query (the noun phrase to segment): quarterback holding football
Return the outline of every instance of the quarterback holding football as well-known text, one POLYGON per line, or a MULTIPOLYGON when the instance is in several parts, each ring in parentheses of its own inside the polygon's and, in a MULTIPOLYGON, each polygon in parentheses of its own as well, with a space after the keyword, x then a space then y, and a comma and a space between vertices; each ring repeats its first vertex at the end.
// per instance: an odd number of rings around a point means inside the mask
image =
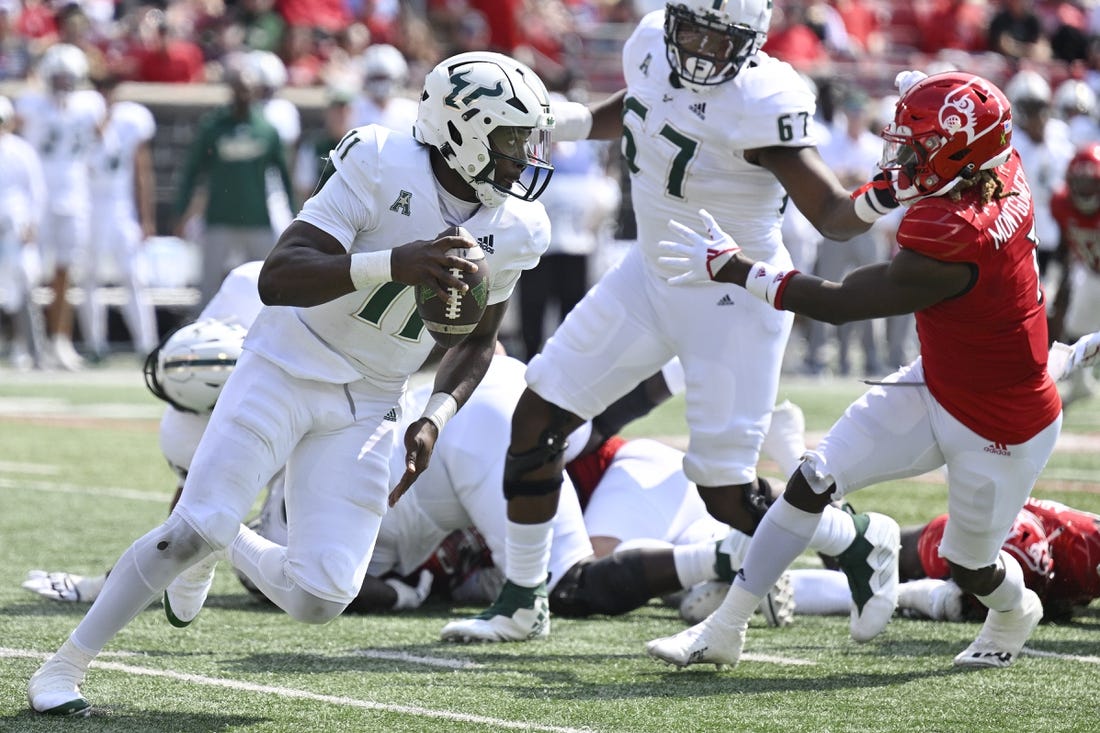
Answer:
POLYGON ((538 198, 553 172, 549 156, 554 121, 544 83, 525 65, 497 53, 471 52, 445 59, 427 74, 412 136, 371 124, 350 130, 331 152, 317 188, 265 261, 257 284, 264 306, 249 330, 244 349, 222 391, 196 451, 180 499, 167 520, 134 543, 115 564, 97 600, 63 646, 31 678, 27 695, 36 713, 85 715, 90 706, 78 688, 92 659, 138 612, 162 594, 169 622, 181 628, 191 623, 203 607, 218 560, 225 559, 294 619, 320 625, 338 616, 360 591, 387 501, 397 501, 427 466, 438 434, 483 378, 493 355, 506 304, 522 271, 534 267, 548 246, 549 223, 538 198), (458 273, 474 273, 480 266, 447 251, 472 247, 469 238, 439 233, 459 225, 487 244, 484 274, 493 273, 476 326, 442 356, 424 412, 404 432, 404 474, 391 477, 389 460, 399 443, 400 402, 410 375, 420 368, 436 344, 417 310, 414 291, 423 286, 445 301, 449 291, 472 289, 458 273), (267 540, 242 524, 268 479, 284 466, 289 533, 286 546, 267 540))

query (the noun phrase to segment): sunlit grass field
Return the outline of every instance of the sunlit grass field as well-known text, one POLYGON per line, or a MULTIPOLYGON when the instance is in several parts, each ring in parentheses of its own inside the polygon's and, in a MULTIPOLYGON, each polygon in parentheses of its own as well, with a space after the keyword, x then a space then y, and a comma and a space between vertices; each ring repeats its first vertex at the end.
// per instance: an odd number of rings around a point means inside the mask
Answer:
MULTIPOLYGON (((555 618, 550 639, 526 644, 458 646, 438 642, 439 628, 452 616, 481 610, 431 603, 414 613, 343 617, 324 627, 306 626, 251 600, 228 570, 220 570, 207 608, 189 630, 170 628, 158 606, 143 612, 110 644, 90 671, 84 690, 96 709, 88 719, 58 720, 30 714, 25 697, 26 679, 79 621, 84 607, 43 601, 18 587, 28 568, 100 573, 135 539, 164 518, 175 481, 160 454, 156 435, 161 406, 145 391, 138 368, 130 362, 76 376, 21 374, 0 370, 0 731, 300 731, 314 733, 353 731, 799 731, 1094 731, 1100 728, 1100 604, 1095 604, 1070 625, 1039 627, 1021 661, 1008 670, 956 671, 950 659, 974 637, 979 626, 896 619, 879 639, 861 646, 847 639, 847 618, 798 616, 793 626, 773 630, 754 620, 742 663, 733 671, 704 668, 675 671, 645 657, 644 642, 683 627, 675 610, 656 602, 622 618, 573 621, 555 618)), ((1064 441, 1034 493, 1100 513, 1100 400, 1094 398, 1067 411, 1064 441)), ((861 491, 852 498, 858 509, 885 511, 906 525, 924 522, 946 507, 943 481, 934 475, 861 491)), ((857 380, 785 380, 780 393, 803 407, 812 443, 864 388, 857 380)), ((683 404, 675 400, 626 431, 683 441, 683 404)))

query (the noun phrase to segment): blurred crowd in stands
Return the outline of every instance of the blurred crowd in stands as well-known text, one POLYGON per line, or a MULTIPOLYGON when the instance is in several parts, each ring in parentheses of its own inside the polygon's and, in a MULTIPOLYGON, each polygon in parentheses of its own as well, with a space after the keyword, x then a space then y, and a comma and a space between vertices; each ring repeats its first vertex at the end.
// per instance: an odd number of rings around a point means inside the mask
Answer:
MULTIPOLYGON (((190 155, 175 171, 173 221, 148 221, 150 175, 140 167, 155 130, 152 119, 131 136, 139 185, 138 206, 125 204, 146 238, 155 230, 201 244, 208 268, 199 287, 206 299, 229 266, 264 254, 297 205, 310 194, 324 156, 347 129, 370 123, 410 130, 421 79, 443 57, 466 50, 495 50, 513 55, 538 70, 552 90, 578 101, 621 88, 621 45, 641 16, 666 4, 660 0, 181 0, 147 3, 124 0, 0 0, 0 82, 48 84, 39 67, 52 47, 78 47, 86 60, 85 82, 111 89, 120 81, 227 84, 233 91, 227 119, 246 122, 263 155, 246 161, 203 158, 203 137, 223 134, 212 117, 199 123, 190 155), (324 88, 323 124, 304 125, 285 88, 324 88), (233 179, 233 195, 202 199, 202 177, 233 179), (248 252, 221 252, 241 238, 246 223, 257 244, 248 252)), ((1061 222, 1052 215, 1051 201, 1065 185, 1067 166, 1082 146, 1100 141, 1096 98, 1100 90, 1100 3, 1092 0, 777 0, 765 51, 794 65, 818 93, 819 150, 845 183, 855 186, 867 178, 882 149, 877 133, 893 113, 894 74, 909 67, 931 73, 960 67, 1001 84, 1014 106, 1017 146, 1034 187, 1042 272, 1051 294, 1052 327, 1058 331, 1067 306, 1054 295, 1069 292, 1061 222)), ((588 287, 634 238, 629 186, 614 145, 587 143, 559 144, 554 153, 558 174, 544 201, 553 221, 555 239, 541 267, 523 277, 512 353, 532 355, 588 287)), ((836 328, 799 319, 791 368, 810 374, 886 374, 913 358, 916 345, 912 316, 836 328)), ((890 258, 896 249, 889 216, 865 237, 843 246, 822 242, 820 235, 790 206, 785 236, 798 268, 834 280, 862 264, 890 258)), ((102 306, 84 306, 80 325, 82 355, 98 359, 106 350, 102 306)), ((140 352, 150 344, 148 305, 137 278, 128 284, 134 350, 140 352)), ((71 317, 62 312, 46 318, 47 348, 54 338, 62 366, 81 364, 70 342, 71 317)), ((10 112, 0 115, 0 136, 17 128, 10 112)), ((24 111, 22 136, 34 140, 36 123, 24 111)), ((69 286, 63 271, 50 283, 57 293, 69 286)), ((14 99, 16 112, 35 109, 26 99, 14 99)), ((89 111, 100 127, 114 114, 89 111)), ((131 179, 122 178, 118 190, 133 190, 131 179)))

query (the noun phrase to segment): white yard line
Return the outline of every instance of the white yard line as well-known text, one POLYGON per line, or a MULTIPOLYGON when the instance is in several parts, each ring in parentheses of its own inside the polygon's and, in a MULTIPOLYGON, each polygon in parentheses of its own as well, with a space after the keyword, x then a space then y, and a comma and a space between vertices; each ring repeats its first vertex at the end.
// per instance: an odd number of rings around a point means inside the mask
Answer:
MULTIPOLYGON (((465 723, 471 723, 525 731, 539 731, 547 733, 591 733, 591 729, 544 725, 523 721, 507 720, 471 714, 413 706, 384 703, 341 696, 326 695, 298 689, 275 685, 265 685, 230 679, 156 669, 115 662, 95 661, 90 665, 94 668, 144 676, 165 678, 205 686, 270 695, 290 699, 302 699, 334 705, 465 723)), ((0 657, 45 660, 49 655, 38 652, 0 647, 0 657)))
POLYGON ((483 665, 467 660, 448 658, 429 657, 416 655, 405 652, 397 652, 384 650, 362 649, 351 652, 352 656, 360 656, 373 659, 389 660, 452 669, 481 669, 483 665))
POLYGON ((1044 651, 1024 647, 1021 653, 1024 655, 1046 658, 1050 658, 1066 660, 1092 664, 1100 664, 1100 657, 1079 655, 1073 655, 1044 651))
POLYGON ((0 476, 0 489, 18 489, 88 496, 97 496, 135 500, 166 504, 171 499, 169 492, 156 493, 148 491, 141 491, 118 487, 104 487, 82 486, 45 481, 13 478, 9 476, 0 476))

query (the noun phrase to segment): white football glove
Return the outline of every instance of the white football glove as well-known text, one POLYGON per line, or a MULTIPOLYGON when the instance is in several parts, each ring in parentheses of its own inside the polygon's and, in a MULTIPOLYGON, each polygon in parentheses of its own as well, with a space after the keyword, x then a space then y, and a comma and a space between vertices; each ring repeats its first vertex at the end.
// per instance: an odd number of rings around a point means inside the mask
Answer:
POLYGON ((1079 338, 1072 346, 1055 341, 1050 350, 1048 361, 1048 371, 1053 381, 1061 381, 1080 369, 1087 368, 1100 363, 1100 331, 1079 338))
POLYGON ((927 74, 918 70, 906 70, 898 73, 895 78, 895 85, 899 92, 900 96, 904 96, 912 87, 924 79, 928 78, 927 74))
POLYGON ((678 273, 667 278, 668 284, 677 285, 712 281, 718 273, 741 248, 722 230, 714 219, 705 209, 700 209, 699 214, 706 232, 705 237, 675 220, 669 220, 669 228, 685 241, 660 241, 657 246, 662 255, 658 259, 659 264, 678 273))
POLYGON ((428 597, 434 577, 429 570, 423 569, 420 574, 416 587, 414 587, 397 578, 386 579, 384 583, 394 589, 397 595, 397 599, 392 610, 409 610, 419 608, 428 597))
POLYGON ((65 602, 93 602, 96 598, 103 585, 105 577, 101 576, 90 578, 65 572, 49 572, 41 570, 30 570, 21 586, 26 590, 54 601, 65 602))

